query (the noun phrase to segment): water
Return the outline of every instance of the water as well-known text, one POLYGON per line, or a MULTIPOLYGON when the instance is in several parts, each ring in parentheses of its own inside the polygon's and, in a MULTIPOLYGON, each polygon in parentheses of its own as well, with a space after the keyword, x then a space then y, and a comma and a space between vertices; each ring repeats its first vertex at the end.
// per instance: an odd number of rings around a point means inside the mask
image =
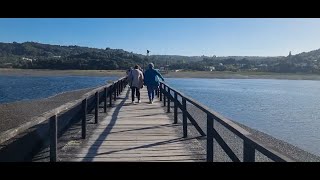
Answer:
MULTIPOLYGON (((170 85, 214 110, 220 113, 226 117, 290 143, 314 154, 320 155, 320 123, 320 81, 302 80, 283 80, 249 79, 196 79, 188 78, 184 79, 170 78, 165 79, 170 85)), ((46 98, 63 92, 80 89, 94 87, 106 84, 106 81, 119 79, 116 77, 92 77, 72 76, 56 77, 0 76, 0 103, 5 103, 26 100, 46 98)))
POLYGON ((223 115, 228 118, 252 128, 259 130, 279 139, 283 140, 300 148, 320 156, 320 81, 304 80, 282 80, 260 79, 197 79, 187 78, 183 79, 169 78, 166 81, 173 87, 177 89, 223 115))
POLYGON ((106 84, 108 80, 115 80, 119 77, 94 77, 76 76, 46 77, 14 76, 0 76, 0 103, 8 103, 17 101, 26 100, 46 98, 63 92, 81 89, 94 87, 106 84))

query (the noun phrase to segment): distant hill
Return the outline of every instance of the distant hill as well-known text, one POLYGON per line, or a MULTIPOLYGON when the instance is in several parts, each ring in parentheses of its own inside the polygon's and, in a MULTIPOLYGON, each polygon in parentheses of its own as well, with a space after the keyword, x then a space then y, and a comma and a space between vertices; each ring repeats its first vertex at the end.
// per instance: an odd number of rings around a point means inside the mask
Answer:
POLYGON ((171 63, 181 62, 185 61, 183 62, 194 62, 203 60, 204 57, 207 57, 205 56, 189 56, 173 55, 153 55, 149 56, 149 57, 151 61, 160 62, 165 62, 167 61, 171 63))
POLYGON ((11 66, 17 68, 34 68, 57 69, 126 69, 133 66, 138 63, 139 64, 147 63, 144 55, 137 54, 119 49, 113 49, 109 48, 103 49, 85 47, 75 46, 65 46, 44 44, 33 42, 17 43, 0 43, 0 63, 3 66, 11 66))
POLYGON ((294 55, 294 57, 298 57, 306 61, 313 61, 318 60, 316 61, 320 60, 320 49, 316 49, 318 50, 312 50, 314 51, 299 53, 301 54, 294 55))
POLYGON ((130 52, 120 49, 115 49, 107 48, 103 49, 77 46, 65 46, 45 44, 34 42, 14 43, 0 43, 0 67, 26 68, 41 69, 127 69, 139 63, 143 68, 150 62, 154 62, 157 67, 163 66, 169 69, 207 70, 234 71, 260 71, 283 72, 299 72, 316 73, 320 72, 320 49, 295 55, 272 57, 248 56, 226 56, 222 57, 210 56, 192 56, 170 55, 153 55, 147 56, 130 52))
MULTIPOLYGON (((205 67, 212 66, 217 67, 218 70, 239 71, 261 71, 268 72, 291 73, 320 73, 320 49, 312 51, 300 53, 300 54, 293 55, 289 54, 288 56, 266 57, 244 56, 215 57, 205 58, 197 64, 199 69, 205 70, 205 67)), ((194 64, 193 67, 197 67, 194 64)))

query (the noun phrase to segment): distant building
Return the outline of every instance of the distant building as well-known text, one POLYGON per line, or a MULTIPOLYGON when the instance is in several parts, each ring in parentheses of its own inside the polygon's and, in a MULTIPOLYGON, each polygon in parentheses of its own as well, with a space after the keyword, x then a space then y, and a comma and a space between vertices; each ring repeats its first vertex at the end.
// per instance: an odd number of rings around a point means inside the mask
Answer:
POLYGON ((261 64, 257 66, 261 67, 267 67, 269 65, 265 64, 261 64))
POLYGON ((29 58, 22 57, 22 60, 26 60, 32 62, 33 60, 29 58))
POLYGON ((213 66, 205 66, 205 69, 209 71, 215 71, 215 67, 213 66))

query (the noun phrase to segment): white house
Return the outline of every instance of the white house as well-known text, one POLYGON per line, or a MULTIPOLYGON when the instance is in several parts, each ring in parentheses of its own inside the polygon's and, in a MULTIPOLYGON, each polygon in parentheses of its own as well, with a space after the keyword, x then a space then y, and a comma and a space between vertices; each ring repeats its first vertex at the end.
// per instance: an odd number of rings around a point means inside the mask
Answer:
POLYGON ((32 62, 32 59, 28 58, 22 57, 22 60, 26 60, 32 62))

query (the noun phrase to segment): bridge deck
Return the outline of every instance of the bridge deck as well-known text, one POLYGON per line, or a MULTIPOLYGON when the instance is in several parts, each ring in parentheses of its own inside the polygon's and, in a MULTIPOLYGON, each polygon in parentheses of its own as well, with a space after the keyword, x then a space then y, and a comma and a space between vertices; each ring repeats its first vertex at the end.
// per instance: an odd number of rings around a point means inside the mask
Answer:
POLYGON ((173 124, 173 120, 169 117, 162 106, 162 103, 156 98, 154 104, 149 104, 146 88, 141 89, 141 98, 142 102, 138 104, 131 104, 131 93, 125 93, 129 90, 126 88, 124 92, 119 96, 115 104, 110 110, 107 117, 100 121, 98 126, 92 134, 80 145, 81 149, 77 153, 73 154, 74 159, 69 159, 72 161, 203 161, 205 156, 195 149, 187 148, 187 144, 190 143, 188 139, 182 138, 182 134, 178 133, 177 127, 182 129, 181 124, 173 124))

